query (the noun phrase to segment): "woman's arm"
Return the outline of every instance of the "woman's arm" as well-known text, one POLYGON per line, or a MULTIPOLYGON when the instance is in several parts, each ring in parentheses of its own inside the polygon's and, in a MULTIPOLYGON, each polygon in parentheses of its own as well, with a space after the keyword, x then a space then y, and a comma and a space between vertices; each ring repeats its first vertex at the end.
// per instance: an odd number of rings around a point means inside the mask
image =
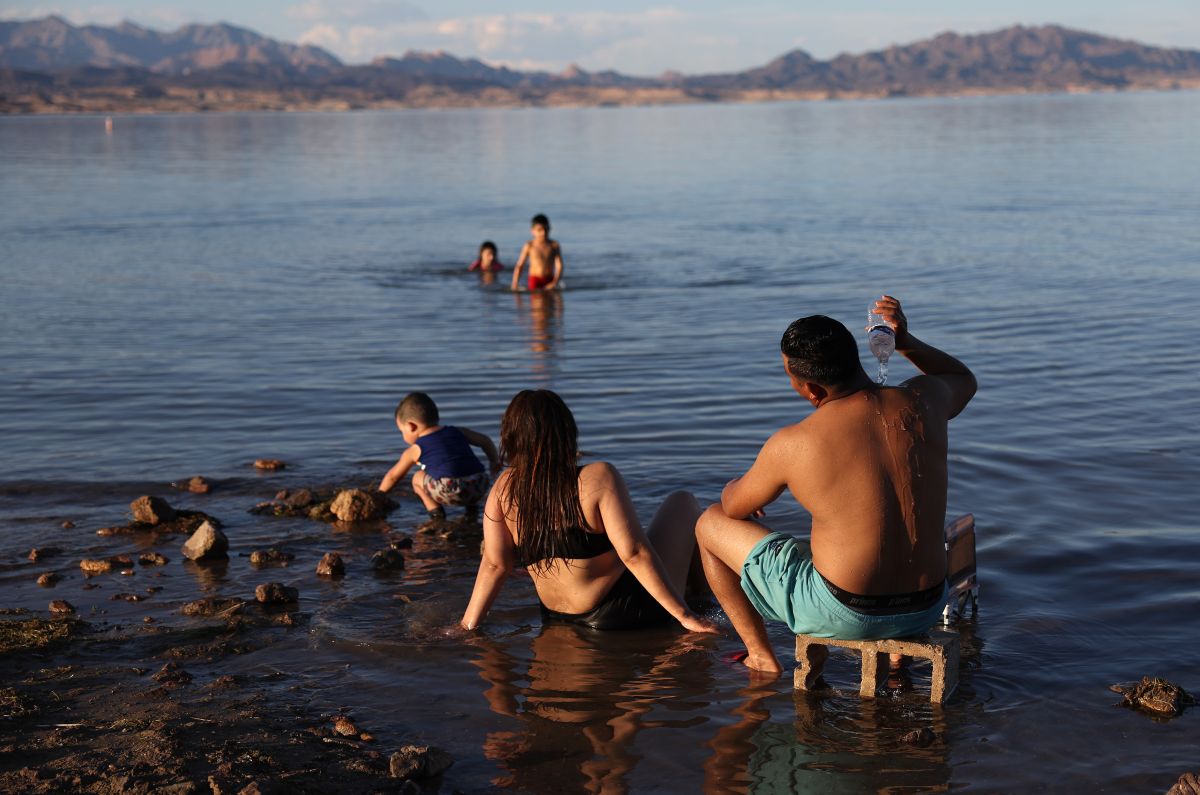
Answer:
POLYGON ((642 530, 626 486, 620 473, 610 464, 600 463, 587 467, 595 471, 594 480, 589 484, 596 492, 603 525, 619 557, 651 596, 673 617, 688 630, 718 634, 717 626, 698 616, 689 609, 671 583, 661 560, 642 530))
POLYGON ((499 479, 489 493, 484 510, 484 530, 483 553, 470 601, 460 623, 463 629, 475 630, 485 618, 514 566, 515 548, 499 499, 500 485, 499 479))

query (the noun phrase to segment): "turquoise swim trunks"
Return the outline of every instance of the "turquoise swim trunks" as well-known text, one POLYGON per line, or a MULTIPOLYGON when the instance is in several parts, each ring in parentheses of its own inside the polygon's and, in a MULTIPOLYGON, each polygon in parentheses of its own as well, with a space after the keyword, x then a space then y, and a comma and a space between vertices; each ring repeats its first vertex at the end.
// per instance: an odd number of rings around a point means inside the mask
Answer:
POLYGON ((796 634, 852 640, 897 638, 923 634, 940 620, 945 601, 944 596, 932 606, 919 611, 889 615, 873 615, 854 610, 837 600, 813 565, 809 543, 775 531, 767 535, 756 544, 747 557, 741 573, 741 586, 752 604, 764 618, 783 622, 796 634))

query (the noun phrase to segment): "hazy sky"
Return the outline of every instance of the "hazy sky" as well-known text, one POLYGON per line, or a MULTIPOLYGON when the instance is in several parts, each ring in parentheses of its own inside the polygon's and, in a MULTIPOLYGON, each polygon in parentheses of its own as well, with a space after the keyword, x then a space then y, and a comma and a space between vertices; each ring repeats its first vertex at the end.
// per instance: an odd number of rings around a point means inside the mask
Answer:
POLYGON ((445 51, 521 68, 561 69, 573 62, 587 69, 614 68, 630 74, 657 74, 670 68, 687 73, 733 70, 759 65, 791 49, 802 48, 819 58, 910 42, 943 31, 980 32, 1016 24, 1056 23, 1150 44, 1200 49, 1200 4, 1195 0, 1142 0, 1137 4, 1112 0, 1010 0, 1006 2, 963 2, 959 0, 843 0, 839 3, 766 0, 746 0, 736 5, 725 0, 693 0, 653 6, 617 0, 602 3, 595 0, 511 0, 503 5, 475 0, 211 0, 183 2, 140 0, 54 0, 23 2, 0 0, 0 18, 34 18, 57 12, 74 23, 114 24, 124 18, 157 29, 173 29, 185 23, 226 21, 286 41, 316 43, 349 62, 364 62, 378 55, 398 55, 409 49, 445 51))

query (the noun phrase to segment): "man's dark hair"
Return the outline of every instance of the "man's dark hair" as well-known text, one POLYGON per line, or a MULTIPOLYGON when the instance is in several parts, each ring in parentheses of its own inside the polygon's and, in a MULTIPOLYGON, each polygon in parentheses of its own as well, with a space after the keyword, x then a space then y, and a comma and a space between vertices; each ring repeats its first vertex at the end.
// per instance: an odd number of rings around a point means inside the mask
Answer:
POLYGON ((550 222, 546 215, 542 214, 536 214, 531 221, 531 226, 535 225, 539 225, 544 227, 548 236, 550 229, 550 222))
POLYGON ((439 418, 439 413, 436 404, 425 392, 414 392, 405 396, 397 406, 395 412, 396 421, 414 420, 428 426, 437 425, 439 418))
POLYGON ((497 254, 497 248, 494 242, 489 240, 485 240, 480 246, 479 252, 481 253, 486 250, 490 250, 495 257, 497 254))
POLYGON ((799 319, 790 324, 781 340, 781 350, 786 358, 788 371, 798 379, 815 383, 828 387, 837 387, 851 385, 861 371, 857 347, 854 337, 842 323, 822 315, 815 315, 799 319))

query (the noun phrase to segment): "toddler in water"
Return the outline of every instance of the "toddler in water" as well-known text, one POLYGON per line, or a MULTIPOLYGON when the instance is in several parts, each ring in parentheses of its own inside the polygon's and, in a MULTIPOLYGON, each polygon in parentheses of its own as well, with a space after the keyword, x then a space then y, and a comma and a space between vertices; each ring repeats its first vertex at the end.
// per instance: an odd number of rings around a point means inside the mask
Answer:
POLYGON ((469 267, 469 271, 478 271, 485 273, 497 272, 503 269, 503 264, 499 261, 497 247, 492 241, 488 240, 483 242, 480 247, 478 257, 469 267))
POLYGON ((529 271, 527 286, 530 291, 545 289, 550 290, 558 286, 564 270, 561 248, 558 242, 549 238, 550 222, 544 214, 537 214, 531 221, 531 231, 532 239, 526 242, 515 265, 511 289, 516 292, 519 288, 521 270, 528 259, 529 271))
POLYGON ((489 437, 469 429, 440 425, 438 407, 426 393, 414 392, 406 396, 395 409, 395 421, 408 447, 396 463, 385 475, 379 488, 386 493, 414 466, 418 467, 412 478, 412 487, 433 520, 445 519, 445 505, 463 505, 469 518, 477 518, 480 503, 486 495, 490 481, 489 474, 470 447, 479 447, 487 455, 491 475, 500 472, 499 460, 495 446, 489 437))

